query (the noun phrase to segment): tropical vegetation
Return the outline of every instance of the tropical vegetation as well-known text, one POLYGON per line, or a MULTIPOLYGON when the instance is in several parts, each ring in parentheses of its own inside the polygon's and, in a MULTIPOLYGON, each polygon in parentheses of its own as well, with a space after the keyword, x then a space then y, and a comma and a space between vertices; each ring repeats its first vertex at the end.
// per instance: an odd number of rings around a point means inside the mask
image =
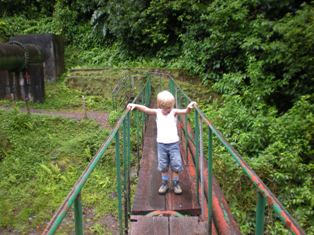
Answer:
MULTIPOLYGON (((201 82, 204 90, 216 91, 205 97, 199 97, 198 102, 207 115, 276 195, 291 214, 300 224, 308 234, 314 234, 314 189, 313 185, 314 165, 313 157, 314 151, 314 2, 310 0, 299 1, 291 0, 280 1, 268 0, 175 0, 171 1, 161 0, 90 0, 16 1, 0 0, 0 41, 5 42, 9 37, 17 34, 52 33, 64 36, 66 46, 66 67, 156 67, 166 69, 179 69, 190 77, 201 82)), ((31 158, 26 156, 34 146, 28 146, 24 152, 24 141, 18 140, 20 132, 27 138, 25 130, 30 130, 35 135, 38 122, 46 128, 57 120, 31 120, 20 114, 14 114, 13 120, 7 121, 7 114, 0 112, 1 125, 0 134, 0 167, 9 169, 6 162, 10 161, 13 169, 20 164, 27 169, 37 166, 40 180, 47 180, 42 177, 43 172, 61 172, 47 159, 34 166, 28 164, 31 158), (26 162, 20 160, 23 154, 26 162)), ((217 149, 220 158, 216 160, 215 171, 237 220, 241 222, 241 231, 246 234, 251 234, 254 228, 254 221, 247 219, 243 212, 250 215, 252 209, 245 209, 251 194, 242 191, 235 195, 238 190, 238 185, 247 185, 235 168, 235 163, 217 149)), ((2 199, 6 196, 1 189, 25 183, 30 176, 16 175, 3 169, 1 173, 0 193, 1 199, 0 214, 2 219, 7 210, 14 216, 15 211, 10 211, 11 199, 2 199)), ((5 217, 0 222, 0 230, 15 225, 5 217)), ((94 134, 87 131, 76 143, 87 141, 94 134)), ((271 234, 285 234, 284 230, 276 225, 274 230, 267 230, 271 234)), ((53 149, 44 144, 41 151, 52 154, 53 149)), ((68 176, 64 179, 60 175, 55 180, 64 181, 73 176, 68 176)), ((31 217, 32 211, 24 211, 25 217, 31 217)), ((39 190, 30 185, 34 190, 34 195, 39 195, 39 190)), ((67 148, 58 150, 58 154, 63 153, 67 148)), ((14 200, 19 200, 14 190, 14 200)), ((93 124, 85 123, 84 129, 93 124)), ((55 139, 53 132, 48 139, 55 139)), ((276 223, 277 217, 271 222, 276 223)))

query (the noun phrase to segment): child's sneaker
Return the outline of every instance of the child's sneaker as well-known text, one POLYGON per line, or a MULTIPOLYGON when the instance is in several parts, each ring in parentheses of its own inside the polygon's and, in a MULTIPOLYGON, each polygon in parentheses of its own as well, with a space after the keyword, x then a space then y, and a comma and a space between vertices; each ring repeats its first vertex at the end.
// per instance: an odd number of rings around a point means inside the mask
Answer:
POLYGON ((179 183, 180 182, 174 182, 173 187, 175 195, 176 194, 182 194, 182 189, 179 183))
POLYGON ((168 185, 168 181, 162 181, 162 183, 158 191, 159 194, 165 194, 168 190, 169 189, 168 185))

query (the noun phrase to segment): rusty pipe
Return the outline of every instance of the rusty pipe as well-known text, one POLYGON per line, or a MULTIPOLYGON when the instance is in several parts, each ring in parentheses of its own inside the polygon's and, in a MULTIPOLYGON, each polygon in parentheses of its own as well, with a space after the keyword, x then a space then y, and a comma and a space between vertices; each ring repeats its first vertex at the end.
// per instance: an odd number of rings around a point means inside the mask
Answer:
POLYGON ((0 43, 0 70, 9 70, 7 71, 16 70, 22 70, 28 67, 29 64, 32 64, 43 63, 44 59, 43 53, 39 47, 32 44, 24 44, 14 41, 7 43, 0 43))

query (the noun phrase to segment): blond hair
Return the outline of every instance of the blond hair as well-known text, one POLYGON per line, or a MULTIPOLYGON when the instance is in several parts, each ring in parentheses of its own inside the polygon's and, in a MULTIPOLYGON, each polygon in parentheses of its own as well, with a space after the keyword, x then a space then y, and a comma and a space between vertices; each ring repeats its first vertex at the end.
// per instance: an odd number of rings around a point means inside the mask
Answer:
POLYGON ((174 97, 169 91, 165 90, 160 92, 159 92, 157 96, 157 104, 158 108, 164 109, 167 108, 173 108, 175 103, 175 99, 174 97))

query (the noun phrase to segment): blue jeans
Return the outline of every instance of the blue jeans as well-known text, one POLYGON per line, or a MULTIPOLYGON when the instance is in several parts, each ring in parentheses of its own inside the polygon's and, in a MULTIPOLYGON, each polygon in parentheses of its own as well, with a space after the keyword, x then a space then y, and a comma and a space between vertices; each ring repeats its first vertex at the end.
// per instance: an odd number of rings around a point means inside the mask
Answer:
POLYGON ((182 163, 179 146, 179 142, 174 142, 176 143, 165 144, 161 143, 157 143, 158 159, 158 170, 162 172, 167 172, 168 170, 169 165, 171 169, 171 170, 175 172, 181 172, 183 169, 182 163))

